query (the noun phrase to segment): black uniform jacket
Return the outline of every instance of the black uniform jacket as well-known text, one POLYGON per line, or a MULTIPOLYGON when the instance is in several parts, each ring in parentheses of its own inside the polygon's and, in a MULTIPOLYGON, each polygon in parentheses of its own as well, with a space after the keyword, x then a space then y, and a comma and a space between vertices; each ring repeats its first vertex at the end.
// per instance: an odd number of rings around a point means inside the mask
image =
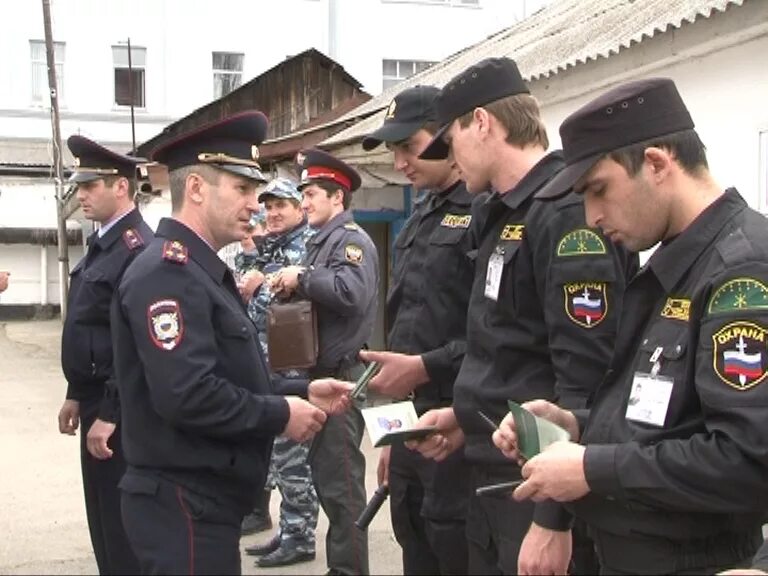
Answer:
POLYGON ((421 355, 430 380, 415 389, 415 403, 419 413, 441 405, 450 405, 453 397, 453 386, 466 350, 466 318, 474 272, 473 264, 467 255, 474 246, 471 223, 472 196, 468 193, 463 182, 459 181, 446 190, 427 194, 417 202, 415 209, 396 238, 394 257, 393 282, 387 300, 386 317, 389 328, 388 347, 393 352, 421 355))
POLYGON ((356 362, 358 353, 371 335, 376 317, 379 276, 379 264, 377 250, 369 236, 354 222, 351 211, 344 211, 333 218, 308 240, 304 263, 307 269, 301 276, 297 292, 300 297, 311 300, 316 306, 319 335, 319 354, 315 374, 333 374, 345 363, 356 362))
POLYGON ((113 395, 107 396, 105 387, 113 374, 113 350, 110 334, 110 303, 126 268, 153 238, 152 230, 144 221, 138 210, 134 209, 119 220, 101 237, 95 232, 88 238, 86 254, 71 271, 68 301, 68 313, 63 327, 61 358, 63 371, 68 384, 66 398, 86 402, 100 402, 99 417, 105 420, 115 422, 120 408, 113 395))
POLYGON ((628 286, 615 351, 606 380, 599 388, 581 441, 586 445, 585 474, 592 493, 575 504, 575 511, 595 528, 615 533, 686 539, 757 528, 768 501, 768 304, 768 224, 764 217, 749 208, 736 190, 731 189, 704 211, 684 232, 658 250, 628 286), (635 373, 655 373, 660 382, 645 380, 644 386, 664 401, 663 390, 669 390, 668 403, 655 423, 646 423, 653 418, 625 418, 635 373))
POLYGON ((190 489, 230 501, 246 512, 259 488, 265 484, 273 437, 284 430, 290 413, 285 398, 271 395, 271 384, 254 326, 248 317, 230 271, 216 253, 196 233, 174 219, 162 219, 155 239, 125 273, 112 309, 112 324, 116 353, 116 373, 122 405, 123 445, 128 466, 157 472, 190 489))
POLYGON ((533 196, 563 165, 561 152, 554 152, 543 158, 513 189, 502 196, 495 194, 485 201, 476 203, 473 212, 480 244, 476 259, 476 272, 469 308, 467 350, 454 390, 454 408, 466 437, 466 455, 472 461, 515 466, 493 446, 487 425, 476 413, 481 410, 498 422, 508 413, 507 399, 520 403, 536 398, 552 399, 567 407, 582 407, 603 376, 611 355, 623 290, 629 266, 627 253, 618 250, 597 231, 587 228, 581 198, 572 193, 555 202, 534 200, 533 196), (487 292, 493 293, 493 282, 489 280, 489 262, 492 257, 503 264, 496 301, 487 292))

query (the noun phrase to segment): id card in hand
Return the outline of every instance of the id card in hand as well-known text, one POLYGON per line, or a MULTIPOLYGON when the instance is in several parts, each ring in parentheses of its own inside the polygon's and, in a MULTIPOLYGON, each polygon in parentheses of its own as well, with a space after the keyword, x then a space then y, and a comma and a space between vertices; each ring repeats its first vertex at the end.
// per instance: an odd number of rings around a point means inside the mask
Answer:
POLYGON ((570 441, 570 435, 565 429, 543 418, 536 416, 513 401, 508 401, 508 406, 514 418, 518 441, 518 450, 525 459, 531 459, 551 444, 558 441, 570 441))

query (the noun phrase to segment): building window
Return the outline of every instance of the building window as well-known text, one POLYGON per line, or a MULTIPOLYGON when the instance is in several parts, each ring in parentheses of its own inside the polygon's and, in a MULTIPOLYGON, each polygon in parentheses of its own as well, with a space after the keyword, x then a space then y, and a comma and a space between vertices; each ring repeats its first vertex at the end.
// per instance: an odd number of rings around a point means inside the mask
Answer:
POLYGON ((213 80, 213 95, 214 99, 220 98, 231 92, 240 86, 242 82, 242 75, 244 55, 240 53, 214 52, 212 54, 213 80))
POLYGON ((112 46, 114 71, 114 103, 119 106, 129 106, 133 103, 134 107, 145 108, 145 82, 146 48, 131 46, 131 67, 129 67, 128 45, 112 46))
MULTIPOLYGON (((31 94, 33 104, 48 106, 50 102, 49 98, 46 47, 44 41, 30 41, 31 57, 31 94)), ((54 59, 59 105, 62 106, 64 97, 64 67, 65 43, 61 42, 54 42, 54 59)))
POLYGON ((768 213, 768 130, 764 130, 760 132, 759 152, 759 208, 761 212, 768 213))
POLYGON ((430 67, 435 62, 426 61, 404 60, 385 60, 383 62, 383 89, 385 90, 397 84, 405 79, 430 67))

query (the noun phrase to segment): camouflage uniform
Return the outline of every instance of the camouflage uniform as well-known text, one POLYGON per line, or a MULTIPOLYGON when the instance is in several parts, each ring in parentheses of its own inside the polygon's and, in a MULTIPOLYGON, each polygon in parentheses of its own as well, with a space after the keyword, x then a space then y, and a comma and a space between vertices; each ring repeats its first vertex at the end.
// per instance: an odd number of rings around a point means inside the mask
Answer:
MULTIPOLYGON (((276 437, 266 487, 272 490, 276 485, 281 494, 279 531, 282 540, 291 539, 300 552, 315 552, 315 533, 318 517, 318 498, 314 488, 308 457, 310 443, 297 443, 285 437, 276 437)), ((305 222, 284 234, 268 235, 257 246, 255 250, 238 254, 235 260, 236 270, 242 274, 255 269, 266 275, 271 274, 286 266, 300 264, 306 251, 305 244, 314 232, 305 222)), ((273 297, 265 281, 248 304, 248 313, 256 325, 262 347, 268 358, 266 330, 266 311, 273 297)), ((294 370, 280 373, 285 378, 307 378, 307 373, 294 370)))

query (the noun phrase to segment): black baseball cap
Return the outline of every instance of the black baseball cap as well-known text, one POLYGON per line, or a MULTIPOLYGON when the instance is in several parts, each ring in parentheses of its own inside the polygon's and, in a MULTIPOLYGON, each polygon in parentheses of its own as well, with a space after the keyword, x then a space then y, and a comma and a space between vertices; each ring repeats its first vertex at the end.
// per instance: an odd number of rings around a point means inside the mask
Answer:
POLYGON ((268 122, 267 118, 261 111, 253 110, 233 115, 182 134, 156 148, 152 153, 153 160, 166 165, 169 171, 186 166, 200 164, 209 165, 258 182, 267 182, 257 161, 259 154, 258 147, 266 137, 268 122))
POLYGON ((441 127, 425 150, 419 155, 421 159, 433 160, 448 158, 449 148, 443 139, 443 135, 453 121, 469 111, 508 96, 519 94, 529 94, 529 90, 522 77, 514 60, 505 57, 485 59, 471 66, 450 80, 442 89, 434 101, 437 112, 437 120, 441 127))
POLYGON ((566 167, 536 194, 537 198, 557 198, 566 194, 578 180, 588 172, 607 153, 626 146, 694 128, 694 123, 673 81, 668 78, 651 78, 626 83, 611 90, 583 106, 565 119, 559 128, 566 167))
POLYGON ((367 151, 373 150, 383 142, 390 143, 396 143, 407 139, 429 122, 437 119, 434 101, 440 91, 437 87, 417 85, 402 91, 390 102, 382 126, 362 140, 362 147, 367 151))
POLYGON ((67 144, 74 157, 74 170, 68 182, 79 184, 92 181, 110 176, 122 176, 132 180, 136 175, 136 169, 139 164, 146 163, 145 159, 119 154, 81 135, 72 135, 67 139, 67 144))

